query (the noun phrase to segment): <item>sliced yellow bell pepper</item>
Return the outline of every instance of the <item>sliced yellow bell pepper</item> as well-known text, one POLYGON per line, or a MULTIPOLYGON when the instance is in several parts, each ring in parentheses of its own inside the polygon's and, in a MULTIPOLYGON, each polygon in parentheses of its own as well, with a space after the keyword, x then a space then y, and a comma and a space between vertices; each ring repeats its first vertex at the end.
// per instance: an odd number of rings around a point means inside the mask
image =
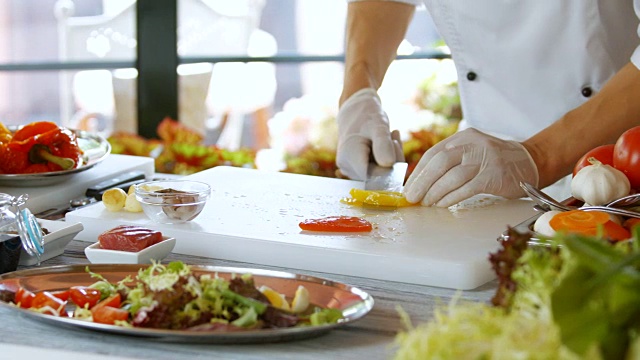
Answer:
POLYGON ((348 205, 355 206, 361 206, 365 203, 369 205, 395 207, 404 207, 417 205, 408 202, 402 193, 398 192, 378 190, 366 190, 354 188, 350 190, 351 198, 343 198, 339 201, 348 205))

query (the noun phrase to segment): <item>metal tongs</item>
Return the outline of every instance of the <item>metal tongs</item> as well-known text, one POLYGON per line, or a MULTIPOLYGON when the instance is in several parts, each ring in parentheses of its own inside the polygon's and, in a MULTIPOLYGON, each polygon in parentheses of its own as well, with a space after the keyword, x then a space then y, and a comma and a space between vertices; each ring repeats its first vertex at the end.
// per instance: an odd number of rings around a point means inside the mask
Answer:
MULTIPOLYGON (((552 198, 547 194, 528 183, 520 183, 521 187, 530 198, 538 205, 534 206, 537 210, 547 211, 551 210, 568 211, 572 210, 595 211, 600 211, 612 214, 635 218, 640 218, 640 212, 614 207, 609 205, 599 206, 587 206, 577 207, 564 204, 552 198)), ((618 203, 619 200, 621 201, 625 198, 612 202, 612 204, 618 203)))

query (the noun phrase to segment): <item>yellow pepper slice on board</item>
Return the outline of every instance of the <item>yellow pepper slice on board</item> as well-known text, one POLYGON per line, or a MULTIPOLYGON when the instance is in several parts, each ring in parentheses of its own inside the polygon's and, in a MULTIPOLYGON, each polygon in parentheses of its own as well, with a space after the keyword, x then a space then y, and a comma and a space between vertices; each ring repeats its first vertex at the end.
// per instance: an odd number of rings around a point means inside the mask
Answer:
POLYGON ((408 202, 402 193, 398 192, 378 190, 366 190, 354 188, 350 190, 351 198, 342 198, 340 201, 345 204, 353 206, 361 206, 365 203, 370 205, 396 207, 404 207, 418 205, 416 204, 412 204, 408 202))

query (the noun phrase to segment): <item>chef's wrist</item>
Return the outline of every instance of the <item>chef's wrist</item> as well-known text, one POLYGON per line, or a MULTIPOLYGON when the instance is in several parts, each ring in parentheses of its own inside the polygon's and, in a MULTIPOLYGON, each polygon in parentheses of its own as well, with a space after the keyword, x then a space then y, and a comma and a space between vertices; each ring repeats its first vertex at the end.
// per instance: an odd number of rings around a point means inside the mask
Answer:
POLYGON ((530 139, 520 143, 528 152, 537 168, 538 174, 538 188, 543 188, 554 183, 559 179, 566 175, 561 169, 565 168, 558 161, 561 156, 556 156, 548 151, 549 147, 535 141, 535 140, 530 139))
POLYGON ((367 66, 363 64, 357 64, 351 66, 346 70, 342 93, 339 100, 339 106, 342 106, 347 99, 357 92, 365 88, 372 88, 376 90, 378 89, 379 85, 372 77, 368 70, 367 66))

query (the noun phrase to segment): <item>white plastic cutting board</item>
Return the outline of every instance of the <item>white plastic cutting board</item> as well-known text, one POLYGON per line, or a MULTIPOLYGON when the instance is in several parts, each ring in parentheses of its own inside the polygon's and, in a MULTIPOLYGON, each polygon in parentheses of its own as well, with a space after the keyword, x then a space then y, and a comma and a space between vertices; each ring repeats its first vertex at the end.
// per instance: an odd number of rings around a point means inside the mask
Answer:
POLYGON ((178 239, 174 252, 178 253, 292 268, 459 289, 473 289, 493 279, 494 275, 487 256, 499 247, 496 239, 510 225, 515 225, 535 214, 529 200, 508 200, 485 196, 472 199, 449 209, 430 208, 418 206, 390 211, 376 211, 353 207, 340 203, 340 198, 347 197, 351 188, 362 188, 363 182, 229 167, 217 167, 186 177, 209 183, 214 190, 202 213, 190 223, 174 225, 160 225, 154 223, 141 213, 110 212, 100 203, 66 214, 67 221, 82 222, 85 228, 75 239, 95 242, 100 233, 121 224, 137 224, 162 231, 164 235, 174 236, 178 239), (297 225, 303 220, 334 215, 347 215, 364 217, 374 224, 374 231, 363 234, 335 234, 302 232, 297 225))

